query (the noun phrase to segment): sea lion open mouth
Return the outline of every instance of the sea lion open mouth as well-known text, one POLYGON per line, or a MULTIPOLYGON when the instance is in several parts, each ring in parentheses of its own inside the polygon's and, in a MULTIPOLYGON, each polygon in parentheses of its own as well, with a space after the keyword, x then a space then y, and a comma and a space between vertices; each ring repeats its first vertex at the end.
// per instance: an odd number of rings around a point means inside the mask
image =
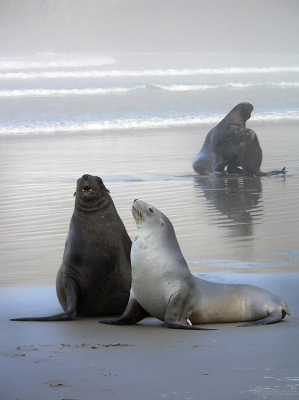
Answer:
POLYGON ((94 192, 94 191, 90 186, 86 185, 85 185, 81 191, 82 192, 94 192))
POLYGON ((98 199, 100 196, 95 187, 94 189, 91 184, 90 186, 89 183, 85 182, 84 182, 80 190, 80 198, 86 205, 86 203, 90 203, 98 199))
POLYGON ((133 217, 134 217, 136 222, 142 222, 143 220, 143 216, 142 212, 138 207, 138 206, 133 203, 132 207, 132 211, 133 217))

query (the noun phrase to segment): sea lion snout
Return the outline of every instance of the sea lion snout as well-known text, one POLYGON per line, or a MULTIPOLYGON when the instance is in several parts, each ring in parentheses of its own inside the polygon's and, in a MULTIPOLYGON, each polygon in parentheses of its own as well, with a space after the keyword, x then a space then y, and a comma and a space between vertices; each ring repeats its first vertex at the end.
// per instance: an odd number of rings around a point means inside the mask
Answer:
POLYGON ((82 189, 81 191, 84 192, 93 192, 93 190, 90 186, 86 184, 82 189))

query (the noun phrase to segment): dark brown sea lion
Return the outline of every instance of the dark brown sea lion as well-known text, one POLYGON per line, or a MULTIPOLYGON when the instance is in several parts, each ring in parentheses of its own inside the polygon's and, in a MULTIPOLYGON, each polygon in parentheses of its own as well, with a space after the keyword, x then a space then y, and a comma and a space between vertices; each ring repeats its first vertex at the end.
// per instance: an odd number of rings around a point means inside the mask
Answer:
POLYGON ((266 172, 262 172, 260 168, 262 161, 262 151, 256 133, 252 130, 245 127, 247 121, 250 117, 253 110, 252 104, 244 102, 237 105, 231 110, 221 122, 208 133, 202 148, 193 161, 192 165, 194 170, 201 175, 206 175, 210 173, 223 173, 227 167, 227 173, 232 174, 254 175, 257 176, 272 175, 281 173, 285 173, 285 169, 266 172))
POLYGON ((205 175, 216 171, 221 173, 227 165, 227 157, 232 160, 233 154, 229 146, 236 131, 245 128, 246 121, 250 118, 253 107, 250 103, 240 103, 234 107, 218 125, 210 130, 207 135, 202 148, 193 161, 192 165, 194 170, 201 175, 205 175))
POLYGON ((260 168, 262 163, 263 153, 257 136, 253 129, 245 128, 235 132, 230 143, 226 142, 223 147, 223 153, 226 158, 227 168, 227 173, 240 173, 246 176, 265 176, 281 174, 285 174, 285 167, 281 170, 275 170, 267 172, 263 172, 260 168), (238 168, 241 167, 241 170, 238 168))
POLYGON ((101 178, 85 174, 77 182, 75 206, 68 233, 62 263, 57 275, 56 284, 57 295, 64 312, 56 315, 41 317, 21 318, 13 319, 13 321, 52 321, 73 320, 76 316, 115 315, 121 314, 127 305, 131 282, 131 269, 130 260, 131 240, 120 217, 117 212, 111 197, 101 178))
POLYGON ((234 107, 220 123, 215 127, 211 137, 211 141, 213 156, 213 161, 212 168, 213 172, 223 172, 225 168, 231 160, 233 160, 236 155, 238 143, 239 134, 245 127, 246 121, 250 118, 253 107, 251 103, 240 103, 234 107))
POLYGON ((201 149, 193 161, 192 164, 194 171, 200 175, 207 175, 211 173, 212 173, 213 156, 212 145, 211 140, 212 134, 215 128, 212 128, 208 133, 206 137, 203 145, 201 149))

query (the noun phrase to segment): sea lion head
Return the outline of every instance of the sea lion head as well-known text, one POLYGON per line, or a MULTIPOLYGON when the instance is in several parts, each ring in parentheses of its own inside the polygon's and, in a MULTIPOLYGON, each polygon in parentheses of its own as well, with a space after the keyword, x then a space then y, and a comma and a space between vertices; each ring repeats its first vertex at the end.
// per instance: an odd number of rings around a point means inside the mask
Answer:
POLYGON ((136 223, 137 228, 141 228, 151 227, 155 226, 155 230, 159 229, 159 227, 163 228, 171 223, 166 216, 161 212, 153 206, 141 200, 135 199, 132 206, 132 213, 136 223))
POLYGON ((136 265, 140 268, 139 262, 144 263, 150 263, 151 268, 156 268, 159 270, 161 266, 161 259, 163 259, 164 266, 168 264, 171 265, 172 272, 174 267, 172 261, 178 262, 180 266, 187 267, 186 262, 180 250, 173 225, 166 215, 156 208, 149 204, 137 199, 133 201, 132 212, 136 222, 137 232, 132 248, 131 257, 134 256, 134 260, 138 260, 136 265), (149 252, 146 261, 143 251, 149 252))
POLYGON ((82 177, 77 180, 77 186, 75 194, 76 198, 76 202, 82 207, 95 207, 103 203, 106 203, 106 199, 111 196, 107 195, 109 191, 105 186, 101 178, 97 176, 93 176, 85 173, 82 177))
POLYGON ((253 106, 252 104, 247 102, 242 102, 244 103, 240 103, 236 106, 234 108, 232 111, 236 111, 239 112, 244 122, 246 122, 251 117, 251 113, 253 110, 253 106))

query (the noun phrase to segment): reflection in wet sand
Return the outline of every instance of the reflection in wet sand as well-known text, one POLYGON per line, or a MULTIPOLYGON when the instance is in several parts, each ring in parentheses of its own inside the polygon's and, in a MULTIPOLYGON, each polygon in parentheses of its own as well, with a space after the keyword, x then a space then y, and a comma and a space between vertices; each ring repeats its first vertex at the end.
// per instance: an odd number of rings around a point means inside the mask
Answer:
POLYGON ((131 212, 132 200, 139 198, 161 209, 172 220, 183 253, 193 272, 212 272, 240 268, 245 265, 247 270, 259 271, 262 264, 265 271, 284 264, 284 269, 298 270, 298 234, 299 214, 298 201, 299 179, 299 165, 294 145, 298 139, 298 128, 295 123, 267 127, 258 124, 255 129, 264 128, 263 147, 267 148, 270 158, 265 159, 265 169, 274 169, 276 165, 286 164, 289 173, 284 177, 278 176, 257 178, 239 177, 199 177, 192 173, 191 161, 198 144, 198 134, 204 137, 207 127, 186 129, 114 132, 80 135, 28 135, 0 139, 0 183, 3 188, 0 201, 0 286, 19 284, 25 285, 54 284, 57 271, 60 264, 74 201, 73 195, 77 178, 87 173, 101 176, 110 191, 118 211, 132 239, 136 236, 136 228, 131 212), (288 140, 281 134, 283 129, 287 131, 288 140))
MULTIPOLYGON (((256 177, 245 177, 223 176, 211 175, 209 176, 198 176, 194 177, 194 185, 204 196, 209 203, 213 206, 213 210, 208 210, 208 213, 211 214, 211 220, 215 213, 215 209, 224 215, 228 217, 229 221, 225 221, 225 226, 230 228, 232 237, 253 238, 254 230, 254 225, 258 223, 262 217, 263 213, 262 192, 262 183, 260 178, 256 177)), ((212 219, 221 226, 223 225, 223 219, 212 219)))

